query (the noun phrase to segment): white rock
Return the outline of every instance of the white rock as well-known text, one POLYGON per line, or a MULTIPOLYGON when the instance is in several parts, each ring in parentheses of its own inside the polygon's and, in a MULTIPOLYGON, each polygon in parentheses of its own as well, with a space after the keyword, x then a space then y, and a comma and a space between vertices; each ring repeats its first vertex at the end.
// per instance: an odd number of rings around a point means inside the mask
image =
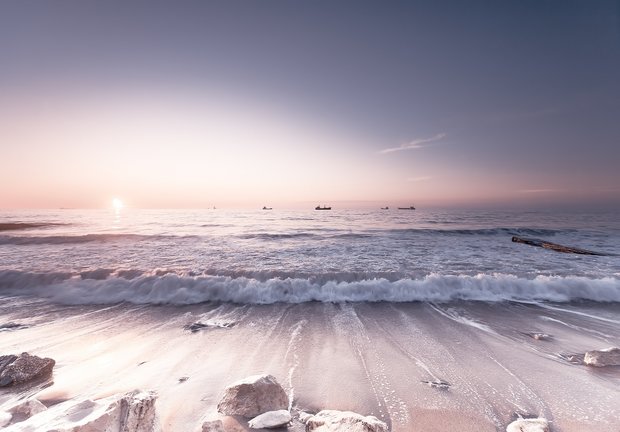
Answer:
POLYGON ((365 416, 349 411, 323 410, 318 413, 306 421, 306 432, 388 432, 388 425, 373 416, 365 416))
POLYGON ((24 421, 11 426, 6 431, 44 431, 52 430, 56 432, 160 432, 160 427, 156 416, 155 407, 156 396, 154 392, 144 392, 135 390, 126 394, 116 395, 95 401, 91 400, 83 400, 77 403, 70 401, 59 404, 24 421))
POLYGON ((236 382, 227 387, 222 398, 218 404, 217 408, 220 413, 231 416, 238 415, 248 418, 252 418, 268 411, 287 410, 289 402, 288 397, 283 389, 273 376, 269 375, 255 375, 236 382))
POLYGON ((589 351, 585 353, 583 362, 586 365, 598 367, 613 366, 620 366, 620 348, 609 348, 602 350, 595 350, 589 351))
POLYGON ((548 421, 543 418, 531 418, 529 419, 519 419, 509 424, 506 429, 506 432, 549 432, 549 428, 548 421))
POLYGON ((11 422, 12 418, 12 416, 10 413, 2 411, 0 411, 0 427, 3 427, 7 425, 11 422))
POLYGON ((261 414, 249 421, 249 427, 255 429, 270 428, 274 428, 287 425, 291 420, 291 416, 288 410, 279 410, 275 411, 271 411, 261 414))
POLYGON ((223 423, 221 420, 217 419, 218 420, 210 420, 203 422, 202 427, 202 432, 225 432, 224 425, 223 427, 223 423))
POLYGON ((120 399, 121 417, 121 432, 140 432, 138 431, 151 432, 157 429, 158 421, 155 409, 155 402, 157 398, 156 393, 151 391, 145 392, 136 390, 126 394, 120 399))
POLYGON ((38 400, 33 398, 20 403, 12 407, 8 411, 13 417, 13 422, 23 421, 33 416, 34 415, 47 410, 47 407, 38 400))
POLYGON ((299 421, 303 423, 303 424, 307 423, 308 420, 313 417, 313 414, 301 411, 300 413, 299 411, 299 421))

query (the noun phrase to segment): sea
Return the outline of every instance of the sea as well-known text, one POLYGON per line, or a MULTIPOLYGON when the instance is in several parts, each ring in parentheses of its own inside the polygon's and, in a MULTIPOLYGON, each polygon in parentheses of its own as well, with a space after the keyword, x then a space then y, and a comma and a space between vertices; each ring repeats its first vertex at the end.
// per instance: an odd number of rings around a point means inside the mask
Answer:
POLYGON ((459 210, 306 210, 286 211, 277 209, 246 211, 218 209, 192 210, 16 210, 0 212, 0 296, 36 297, 60 304, 113 304, 117 303, 185 305, 212 302, 255 304, 322 302, 448 302, 457 300, 495 302, 620 302, 620 219, 617 213, 586 213, 459 210), (512 236, 538 239, 606 254, 601 256, 565 253, 513 242, 512 236))

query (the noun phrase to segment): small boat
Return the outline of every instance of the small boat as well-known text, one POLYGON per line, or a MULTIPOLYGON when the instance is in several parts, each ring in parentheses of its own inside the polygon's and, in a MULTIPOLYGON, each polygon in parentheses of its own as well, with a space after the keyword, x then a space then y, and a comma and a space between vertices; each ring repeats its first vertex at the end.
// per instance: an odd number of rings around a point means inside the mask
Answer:
POLYGON ((385 207, 381 207, 381 210, 389 210, 389 207, 387 206, 385 207))
POLYGON ((415 207, 413 206, 409 206, 411 207, 398 207, 399 210, 415 210, 415 207))
POLYGON ((262 209, 263 210, 271 210, 274 208, 264 206, 262 209))
POLYGON ((315 206, 315 210, 331 210, 331 206, 329 207, 325 206, 321 207, 320 205, 316 207, 315 206))

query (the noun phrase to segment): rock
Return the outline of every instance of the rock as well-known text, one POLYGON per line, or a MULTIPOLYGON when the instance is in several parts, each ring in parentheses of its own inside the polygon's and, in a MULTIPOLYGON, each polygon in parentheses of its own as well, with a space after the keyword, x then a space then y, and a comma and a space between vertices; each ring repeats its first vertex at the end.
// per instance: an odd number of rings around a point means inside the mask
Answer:
POLYGON ((548 334, 540 332, 527 332, 523 334, 533 339, 537 340, 550 341, 552 338, 552 336, 548 334))
POLYGON ((11 364, 17 359, 17 355, 2 355, 4 356, 0 356, 0 375, 4 369, 10 364, 11 364))
POLYGON ((206 329, 216 328, 223 329, 229 329, 235 326, 235 322, 210 322, 204 323, 199 321, 191 324, 188 324, 183 327, 184 329, 195 333, 201 330, 206 329))
POLYGON ((155 409, 155 403, 157 396, 155 392, 143 392, 135 389, 134 391, 126 394, 120 399, 121 417, 121 432, 136 432, 140 431, 149 432, 155 430, 157 423, 157 417, 155 409))
POLYGON ((291 421, 292 417, 288 410, 279 410, 275 411, 270 411, 259 415, 249 421, 249 427, 254 429, 271 428, 275 428, 287 425, 291 421))
POLYGON ((609 348, 602 350, 594 350, 586 352, 583 360, 584 364, 591 366, 599 367, 612 366, 620 366, 620 348, 609 348))
POLYGON ((451 384, 445 381, 439 380, 430 381, 426 380, 422 380, 421 382, 426 384, 431 387, 436 388, 443 390, 448 390, 450 386, 451 388, 451 384))
POLYGON ((12 420, 12 416, 10 413, 2 411, 0 411, 0 428, 8 425, 12 420))
POLYGON ((529 419, 519 419, 509 424, 506 429, 506 432, 549 432, 549 428, 548 421, 543 418, 531 418, 529 419))
POLYGON ((0 357, 0 387, 23 383, 30 381, 36 378, 40 378, 51 374, 53 368, 55 364, 55 360, 48 358, 42 358, 25 353, 23 353, 18 356, 12 355, 0 357))
POLYGON ((16 431, 29 430, 41 430, 59 432, 94 432, 98 431, 113 432, 159 432, 160 428, 155 411, 155 404, 156 396, 154 392, 146 392, 135 390, 128 393, 113 396, 95 401, 91 400, 83 400, 76 404, 72 401, 59 404, 14 426, 16 431))
POLYGON ((12 422, 17 422, 25 420, 33 416, 34 415, 47 410, 47 407, 38 400, 33 398, 20 403, 12 407, 8 411, 13 417, 12 422))
POLYGON ((202 432, 225 432, 224 426, 222 421, 218 419, 219 420, 211 420, 203 422, 202 427, 202 432))
POLYGON ((248 418, 254 417, 258 415, 269 411, 284 410, 288 409, 289 400, 284 390, 272 375, 255 375, 236 382, 226 387, 224 395, 218 404, 217 408, 220 413, 233 416, 238 415, 248 418))
POLYGON ((24 324, 18 323, 9 322, 4 324, 0 324, 0 332, 5 331, 9 331, 23 329, 27 328, 30 326, 24 324))
POLYGON ((313 417, 314 414, 309 413, 301 411, 298 416, 300 422, 304 424, 306 424, 309 419, 313 417))
POLYGON ((570 363, 574 364, 579 365, 583 364, 584 356, 584 354, 558 354, 559 357, 564 360, 570 363))
POLYGON ((306 432, 388 432, 388 428, 387 424, 373 416, 365 416, 349 411, 323 410, 318 413, 306 421, 306 432))

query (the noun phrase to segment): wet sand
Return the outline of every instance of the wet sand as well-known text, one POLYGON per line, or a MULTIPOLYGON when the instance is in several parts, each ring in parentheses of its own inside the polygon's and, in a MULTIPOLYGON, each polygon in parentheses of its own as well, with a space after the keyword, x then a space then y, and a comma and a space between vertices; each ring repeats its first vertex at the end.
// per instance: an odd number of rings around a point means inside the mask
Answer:
MULTIPOLYGON (((56 359, 52 386, 0 389, 0 410, 7 409, 20 397, 35 396, 49 405, 68 399, 97 398, 138 388, 158 392, 157 408, 164 431, 198 431, 202 419, 216 415, 216 406, 225 386, 238 379, 258 373, 272 373, 293 398, 293 409, 314 412, 323 409, 351 410, 365 415, 374 415, 388 423, 392 431, 502 431, 518 415, 544 417, 551 421, 552 431, 571 432, 590 430, 617 432, 620 424, 620 368, 599 369, 571 363, 565 355, 620 345, 620 304, 581 303, 543 304, 460 302, 446 304, 414 303, 315 303, 259 305, 203 304, 184 307, 120 305, 108 306, 62 306, 21 298, 1 298, 0 307, 1 324, 20 323, 30 327, 0 330, 0 354, 25 352, 56 359), (193 333, 182 327, 195 322, 218 325, 233 324, 231 328, 209 327, 193 333), (425 382, 448 382, 448 388, 436 388, 425 382), (549 339, 537 340, 528 333, 550 334, 549 339)), ((289 430, 304 430, 297 422, 289 430)))

